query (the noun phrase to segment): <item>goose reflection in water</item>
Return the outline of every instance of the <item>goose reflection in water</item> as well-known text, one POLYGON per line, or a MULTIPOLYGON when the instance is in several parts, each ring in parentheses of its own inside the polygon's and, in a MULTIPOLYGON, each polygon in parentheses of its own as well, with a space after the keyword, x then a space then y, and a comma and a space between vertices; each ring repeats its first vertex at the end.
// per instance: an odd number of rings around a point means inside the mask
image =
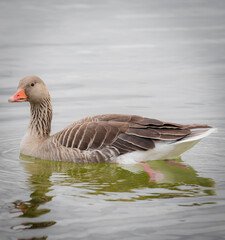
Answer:
MULTIPOLYGON (((108 201, 133 201, 169 198, 186 197, 194 197, 216 195, 213 187, 215 183, 211 178, 199 177, 197 172, 190 166, 184 164, 181 158, 174 160, 163 160, 151 161, 144 163, 133 165, 129 165, 107 164, 103 163, 95 164, 78 164, 62 162, 47 161, 31 158, 22 155, 20 156, 26 172, 30 175, 28 178, 28 185, 32 192, 28 201, 24 201, 18 200, 14 203, 15 209, 21 213, 19 217, 36 218, 51 211, 51 209, 39 208, 42 205, 51 201, 54 196, 50 196, 49 192, 54 189, 54 186, 60 186, 63 188, 69 186, 75 189, 71 192, 71 196, 82 198, 94 198, 97 196, 102 196, 102 199, 108 201), (124 197, 123 193, 129 193, 124 197)), ((54 225, 56 222, 51 221, 47 222, 26 222, 21 224, 21 229, 26 229, 43 228, 54 225)))

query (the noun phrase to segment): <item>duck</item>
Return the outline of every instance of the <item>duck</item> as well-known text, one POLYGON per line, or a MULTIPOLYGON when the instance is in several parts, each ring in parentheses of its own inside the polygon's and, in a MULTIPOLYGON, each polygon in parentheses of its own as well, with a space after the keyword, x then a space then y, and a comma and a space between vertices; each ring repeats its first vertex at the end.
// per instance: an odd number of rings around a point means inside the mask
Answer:
POLYGON ((51 97, 46 85, 42 79, 37 76, 32 76, 23 77, 19 82, 16 93, 8 99, 8 102, 30 102, 30 122, 20 145, 20 154, 36 158, 47 160, 81 163, 108 163, 133 164, 153 160, 176 159, 184 152, 191 148, 202 139, 216 130, 205 124, 190 124, 188 125, 162 121, 155 119, 136 115, 120 114, 107 114, 92 116, 76 121, 55 134, 51 135, 52 110, 51 97))

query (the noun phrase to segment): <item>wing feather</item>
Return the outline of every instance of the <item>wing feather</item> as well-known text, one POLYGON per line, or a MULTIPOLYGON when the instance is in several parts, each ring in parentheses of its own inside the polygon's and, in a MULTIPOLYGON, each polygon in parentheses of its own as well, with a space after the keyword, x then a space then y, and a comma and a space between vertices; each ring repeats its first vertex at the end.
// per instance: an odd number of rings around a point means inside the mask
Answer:
MULTIPOLYGON (((73 145, 73 141, 75 140, 75 136, 78 129, 79 128, 82 126, 79 124, 78 124, 73 127, 69 129, 71 129, 70 133, 67 138, 67 141, 66 145, 63 146, 65 146, 71 148, 73 145)), ((63 145, 62 143, 61 144, 63 145)))
POLYGON ((142 150, 146 150, 151 149, 155 147, 155 145, 152 139, 145 138, 136 136, 132 136, 127 134, 121 134, 118 138, 130 143, 141 148, 142 150))
POLYGON ((104 124, 100 124, 102 123, 98 124, 96 131, 96 134, 94 138, 91 146, 89 147, 94 148, 100 148, 103 144, 105 139, 106 139, 109 129, 109 127, 108 127, 104 124))
POLYGON ((165 141, 170 140, 175 141, 183 138, 191 133, 191 128, 197 128, 197 126, 203 127, 203 125, 183 125, 174 123, 164 122, 154 119, 146 118, 135 115, 107 114, 105 114, 107 115, 100 115, 86 118, 75 123, 53 136, 60 144, 68 148, 77 148, 81 150, 91 150, 89 151, 99 150, 99 153, 95 156, 98 162, 104 161, 103 157, 108 158, 110 155, 110 151, 105 149, 112 147, 121 154, 132 151, 153 149, 155 146, 155 141, 165 141))
POLYGON ((74 148, 79 148, 80 144, 81 145, 84 134, 85 136, 85 132, 87 125, 87 123, 83 123, 83 125, 82 123, 76 132, 72 146, 74 148))
POLYGON ((127 151, 125 152, 130 152, 140 150, 144 150, 144 149, 140 147, 129 142, 119 138, 113 143, 113 146, 118 146, 116 147, 120 149, 121 146, 122 148, 123 149, 127 151))

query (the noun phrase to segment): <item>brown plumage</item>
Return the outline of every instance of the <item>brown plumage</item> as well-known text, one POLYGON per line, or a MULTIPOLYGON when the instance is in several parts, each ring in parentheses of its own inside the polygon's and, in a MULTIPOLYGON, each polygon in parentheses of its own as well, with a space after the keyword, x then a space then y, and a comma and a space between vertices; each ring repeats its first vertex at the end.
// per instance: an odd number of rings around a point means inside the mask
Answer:
POLYGON ((31 118, 29 126, 21 144, 21 153, 35 157, 44 159, 61 161, 82 162, 86 163, 91 162, 115 162, 120 155, 136 151, 147 151, 155 148, 155 144, 159 142, 177 142, 184 138, 193 134, 192 129, 199 128, 211 128, 206 125, 184 125, 173 123, 164 122, 157 120, 134 115, 109 114, 90 117, 85 118, 70 125, 61 131, 51 136, 50 137, 52 114, 52 107, 49 93, 45 84, 39 77, 33 76, 28 76, 21 80, 18 87, 18 92, 8 101, 15 102, 29 101, 31 108, 31 118))

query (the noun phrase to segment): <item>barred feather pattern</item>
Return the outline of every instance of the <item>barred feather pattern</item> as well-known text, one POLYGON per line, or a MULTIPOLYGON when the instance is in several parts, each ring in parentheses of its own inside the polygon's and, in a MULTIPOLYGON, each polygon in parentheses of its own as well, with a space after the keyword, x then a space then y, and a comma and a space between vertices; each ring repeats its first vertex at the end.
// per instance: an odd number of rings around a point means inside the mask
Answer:
POLYGON ((183 125, 172 123, 164 122, 154 119, 146 118, 134 115, 109 114, 90 117, 83 119, 72 124, 61 131, 50 137, 52 114, 52 108, 50 98, 46 98, 39 104, 31 104, 31 116, 30 125, 31 135, 40 138, 46 138, 42 145, 41 154, 36 156, 51 160, 84 163, 114 162, 117 157, 123 154, 135 151, 146 151, 154 148, 157 141, 177 141, 192 133, 191 132, 190 128, 197 128, 206 127, 206 125, 183 125))
MULTIPOLYGON (((157 141, 177 141, 192 133, 188 125, 183 125, 159 121, 160 120, 146 118, 134 115, 109 114, 105 115, 100 115, 86 118, 72 124, 60 132, 57 133, 51 137, 53 153, 55 148, 55 154, 52 158, 56 160, 64 159, 64 161, 70 161, 87 163, 88 162, 113 162, 116 157, 123 154, 139 150, 144 151, 154 148, 157 141)), ((205 125, 198 125, 199 128, 207 126, 205 125)))

